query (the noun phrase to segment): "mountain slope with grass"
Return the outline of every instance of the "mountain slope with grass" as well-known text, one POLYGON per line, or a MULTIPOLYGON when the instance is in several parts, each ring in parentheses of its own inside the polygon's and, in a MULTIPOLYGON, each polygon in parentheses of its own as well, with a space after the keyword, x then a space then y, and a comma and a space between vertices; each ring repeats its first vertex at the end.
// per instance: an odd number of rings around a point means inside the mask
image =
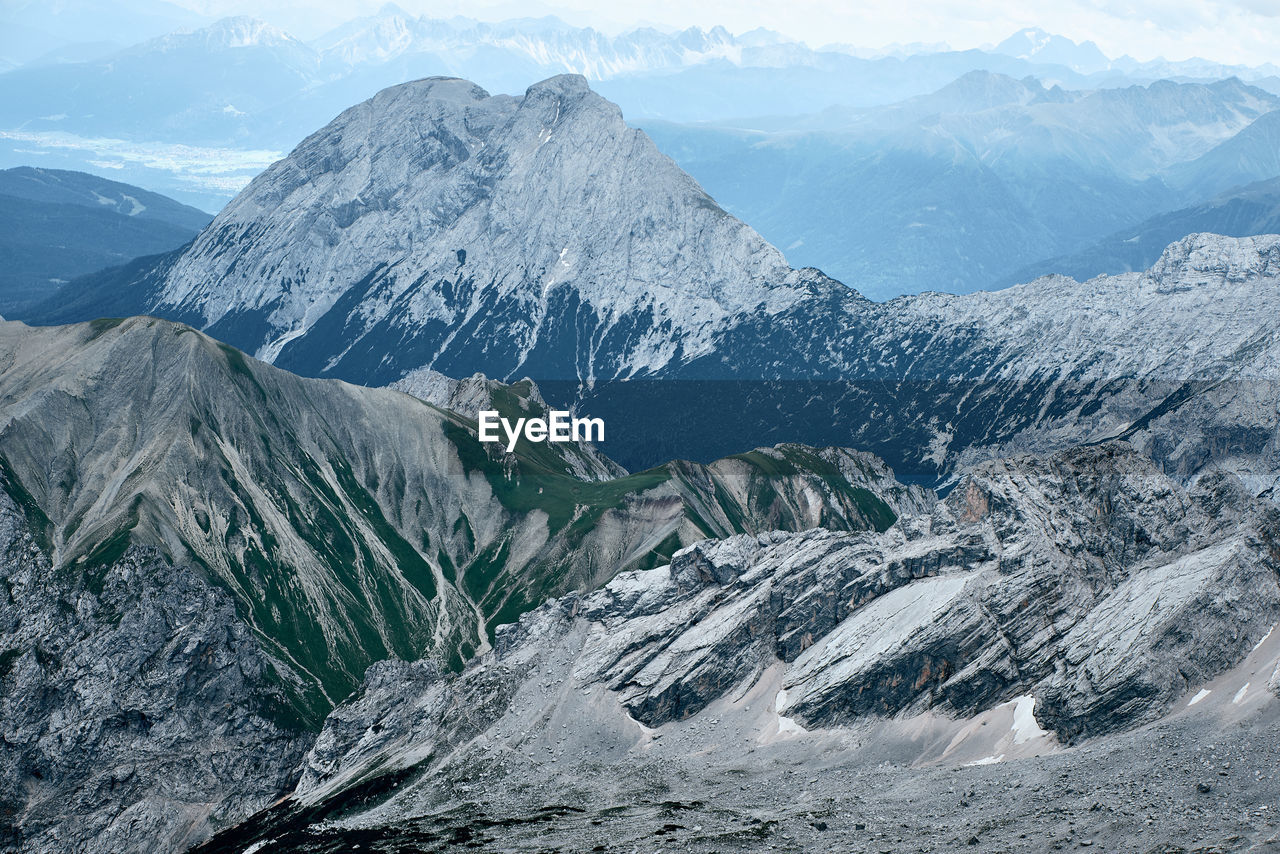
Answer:
MULTIPOLYGON (((292 765, 331 709, 350 695, 375 661, 430 659, 448 671, 490 648, 497 628, 553 596, 599 585, 626 568, 652 568, 695 540, 776 529, 883 530, 904 513, 931 506, 931 492, 900 485, 880 460, 853 451, 787 446, 759 449, 708 465, 679 461, 628 476, 594 451, 522 441, 511 454, 477 440, 475 421, 399 391, 295 377, 180 324, 142 317, 48 328, 0 322, 0 574, 6 593, 0 604, 0 700, 10 752, 0 764, 0 808, 22 826, 20 850, 142 851, 186 845, 269 801, 289 785, 292 765)), ((487 384, 484 390, 502 412, 542 412, 530 386, 487 384)))

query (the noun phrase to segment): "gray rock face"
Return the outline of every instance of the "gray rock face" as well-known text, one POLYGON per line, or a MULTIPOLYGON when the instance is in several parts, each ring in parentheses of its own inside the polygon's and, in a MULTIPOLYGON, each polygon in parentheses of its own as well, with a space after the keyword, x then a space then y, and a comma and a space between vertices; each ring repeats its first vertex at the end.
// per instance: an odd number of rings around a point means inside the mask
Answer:
MULTIPOLYGON (((1054 750, 1054 741, 1106 734, 1167 713, 1172 699, 1246 660, 1270 673, 1280 648, 1265 645, 1280 612, 1276 559, 1277 513, 1224 476, 1186 493, 1127 448, 1115 446, 983 466, 942 505, 881 535, 836 535, 826 532, 734 538, 685 550, 666 568, 621 576, 601 591, 548 603, 502 634, 496 654, 455 679, 416 664, 385 664, 371 670, 359 698, 335 711, 305 763, 294 798, 208 846, 214 852, 271 838, 284 850, 319 851, 358 840, 426 844, 458 834, 498 832, 500 816, 546 816, 548 833, 578 839, 573 819, 548 803, 607 804, 591 821, 629 838, 654 818, 642 806, 678 787, 695 813, 706 796, 720 815, 759 795, 718 790, 713 780, 733 779, 732 791, 764 788, 763 780, 791 764, 814 779, 793 781, 787 793, 746 813, 776 819, 827 775, 906 774, 875 763, 937 737, 935 719, 960 718, 928 752, 944 758, 988 724, 1013 728, 1000 750, 1054 750), (608 782, 625 767, 630 784, 608 782), (845 613, 824 613, 818 603, 833 603, 845 613)), ((845 812, 826 812, 820 798, 808 808, 812 828, 842 825, 858 851, 867 847, 845 812)), ((1094 742, 1110 762, 1150 768, 1149 750, 1114 741, 1094 742)), ((746 849, 774 831, 758 836, 722 832, 698 850, 746 849)), ((878 794, 851 807, 860 821, 887 827, 878 794)), ((936 778, 913 791, 931 804, 951 790, 936 778)), ((1040 799, 1020 820, 1023 828, 1050 816, 1040 799)), ((1038 759, 1008 773, 1033 781, 1044 764, 1038 759)), ((1270 708, 1244 685, 1234 696, 1270 708)), ((669 821, 662 834, 688 831, 689 823, 669 821)), ((532 837, 511 847, 537 847, 532 837)))
POLYGON ((266 806, 294 783, 294 767, 314 738, 295 717, 279 684, 284 678, 245 622, 238 617, 232 598, 190 567, 173 565, 154 552, 134 548, 93 577, 51 565, 8 495, 0 491, 0 564, 5 593, 0 598, 0 800, 3 804, 1 849, 28 852, 143 852, 184 849, 223 826, 266 806))
MULTIPOLYGON (((716 344, 739 377, 773 376, 790 381, 769 383, 741 408, 760 413, 768 403, 784 398, 789 430, 842 417, 842 443, 878 454, 903 474, 956 472, 978 460, 1021 453, 1045 454, 1081 443, 1125 437, 1183 482, 1217 467, 1236 472, 1257 495, 1271 490, 1280 472, 1278 436, 1280 396, 1275 367, 1280 361, 1280 237, 1227 238, 1200 233, 1173 244, 1148 272, 1099 277, 1083 284, 1057 276, 996 292, 964 295, 926 294, 875 306, 854 316, 789 309, 766 322, 748 319, 716 344), (849 343, 837 349, 796 345, 802 355, 777 373, 776 359, 752 342, 784 336, 849 343)), ((691 378, 710 362, 688 366, 691 378)))
MULTIPOLYGON (((777 710, 808 725, 828 726, 870 715, 888 716, 932 710, 970 716, 1021 694, 1038 698, 1038 719, 1065 740, 1107 732, 1159 713, 1171 698, 1238 662, 1280 616, 1279 512, 1255 501, 1232 478, 1215 476, 1187 494, 1123 446, 1103 446, 1049 459, 1004 461, 981 467, 927 517, 906 518, 882 535, 852 535, 823 532, 740 537, 694 547, 677 555, 668 569, 621 577, 571 607, 574 615, 605 627, 585 649, 576 676, 608 685, 635 718, 652 727, 697 713, 733 686, 758 677, 777 659, 787 664, 777 710)), ((503 637, 499 652, 519 647, 533 614, 503 637)))
POLYGON ((288 761, 232 793, 253 758, 284 738, 280 756, 297 756, 291 725, 321 727, 290 800, 255 817, 251 837, 340 817, 346 828, 383 827, 428 808, 434 771, 463 759, 484 771, 484 748, 566 750, 546 733, 585 720, 569 748, 614 762, 676 730, 692 752, 709 745, 692 735, 731 711, 768 739, 926 727, 953 757, 970 729, 1010 717, 1009 736, 974 761, 1105 736, 1166 715, 1175 699, 1248 663, 1258 671, 1237 696, 1278 680, 1271 635, 1280 619, 1280 510, 1255 495, 1275 494, 1280 238, 1191 237, 1170 248, 1152 271, 1077 283, 1053 278, 999 293, 870 303, 812 271, 793 271, 752 230, 725 214, 577 78, 553 78, 518 98, 491 98, 463 81, 429 80, 394 88, 347 112, 262 176, 183 255, 148 262, 137 309, 183 316, 284 366, 401 385, 412 394, 295 377, 176 324, 143 318, 40 330, 0 323, 0 460, 9 491, 49 556, 43 578, 77 594, 65 623, 48 608, 71 595, 39 587, 15 557, 11 637, 37 637, 62 657, 23 652, 10 659, 17 755, 9 785, 21 828, 52 845, 83 824, 86 843, 110 848, 131 827, 144 839, 193 839, 205 830, 185 805, 210 802, 209 828, 256 810, 291 779, 288 761), (942 474, 976 463, 941 504, 870 454, 785 443, 704 463, 678 461, 619 478, 599 452, 525 445, 506 455, 476 442, 474 421, 423 401, 532 411, 546 405, 534 386, 443 380, 422 367, 565 379, 575 399, 610 404, 641 442, 712 431, 735 451, 805 424, 942 474), (114 749, 176 751, 202 738, 181 792, 143 775, 108 804, 96 759, 114 749), (129 687, 153 678, 132 650, 156 649, 204 677, 150 706, 129 687), (88 632, 89 660, 53 641, 88 632), (93 663, 117 660, 130 679, 103 678, 93 663), (24 699, 47 683, 66 686, 57 698, 24 699), (186 643, 191 634, 209 637, 210 659, 186 643), (84 732, 85 747, 61 751, 69 732, 84 732), (222 741, 225 701, 236 737, 222 741))
MULTIPOLYGON (((145 851, 181 848, 263 807, 289 787, 301 756, 331 709, 358 687, 367 667, 385 659, 430 659, 429 672, 448 672, 489 646, 495 627, 565 590, 599 586, 624 567, 652 567, 692 541, 779 528, 887 528, 901 514, 932 506, 932 492, 899 484, 881 460, 855 452, 784 444, 708 464, 676 463, 636 475, 600 480, 608 460, 579 449, 570 458, 543 444, 493 453, 475 439, 475 422, 400 392, 297 377, 246 357, 187 327, 146 317, 46 329, 0 322, 0 472, 7 497, 0 504, 0 677, 0 813, 8 845, 25 850, 145 851), (593 480, 575 472, 594 459, 593 480)), ((540 406, 535 389, 481 384, 499 406, 540 406)))
POLYGON ((780 253, 742 223, 725 213, 642 133, 626 126, 617 107, 589 91, 584 78, 567 74, 536 84, 521 98, 492 96, 467 81, 433 78, 391 88, 345 112, 256 179, 179 258, 139 311, 183 319, 267 361, 291 369, 386 383, 421 365, 464 377, 479 369, 502 380, 517 376, 612 377, 658 368, 674 358, 708 352, 710 337, 734 312, 793 302, 804 289, 780 253), (389 335, 405 342, 395 355, 384 348, 389 335), (581 360, 564 374, 566 352, 581 360))
MULTIPOLYGON (((900 509, 928 501, 926 492, 903 488, 881 462, 851 452, 781 451, 706 466, 676 465, 617 480, 577 477, 593 455, 569 445, 521 445, 506 455, 476 441, 474 423, 394 390, 302 379, 253 360, 190 329, 162 321, 137 318, 54 329, 0 323, 0 461, 48 544, 54 569, 94 574, 130 542, 156 547, 170 560, 195 563, 234 597, 240 612, 288 673, 298 713, 315 724, 357 685, 366 667, 381 659, 437 655, 456 666, 491 642, 493 624, 512 620, 550 595, 601 583, 625 566, 650 566, 697 539, 778 528, 889 526, 900 509)), ((519 393, 504 392, 504 401, 519 406, 519 393)))
MULTIPOLYGON (((653 755, 664 733, 680 740, 679 754, 740 764, 753 749, 799 732, 834 746, 851 737, 869 745, 940 739, 932 757, 964 756, 961 744, 990 722, 1013 728, 985 764, 1030 744, 1038 751, 1116 733, 1169 714, 1174 701, 1241 665, 1268 678, 1280 649, 1267 643, 1280 618, 1280 512, 1225 475, 1206 478, 1187 492, 1122 443, 1036 457, 981 465, 941 504, 880 534, 805 533, 740 536, 683 549, 666 568, 622 574, 599 590, 550 602, 499 633, 497 649, 459 676, 443 676, 423 664, 389 663, 370 670, 360 697, 334 711, 305 761, 294 798, 238 838, 299 831, 362 792, 368 803, 337 822, 345 830, 399 827, 440 800, 433 773, 470 766, 479 779, 516 759, 553 778, 558 760, 576 768, 653 755)), ((1232 702, 1253 696, 1245 683, 1232 702)))

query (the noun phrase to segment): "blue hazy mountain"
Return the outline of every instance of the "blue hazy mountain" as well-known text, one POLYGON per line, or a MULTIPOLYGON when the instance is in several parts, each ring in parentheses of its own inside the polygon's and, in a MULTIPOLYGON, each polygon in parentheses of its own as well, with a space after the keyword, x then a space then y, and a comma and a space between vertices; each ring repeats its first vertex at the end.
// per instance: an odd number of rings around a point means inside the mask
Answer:
MULTIPOLYGON (((996 52, 921 49, 873 57, 849 48, 813 49, 762 29, 736 36, 719 27, 669 32, 644 27, 614 36, 547 17, 487 23, 465 18, 437 19, 412 16, 393 6, 354 20, 307 44, 272 26, 247 18, 226 19, 198 28, 158 35, 115 52, 107 42, 129 43, 116 25, 87 30, 65 27, 56 39, 38 28, 52 25, 38 6, 29 4, 3 22, 4 43, 24 46, 12 56, 0 49, 4 97, 0 101, 0 168, 38 162, 47 167, 92 171, 110 167, 126 179, 214 211, 225 203, 252 177, 340 111, 390 85, 444 74, 475 80, 490 91, 519 95, 533 82, 560 73, 580 73, 615 100, 629 119, 722 120, 765 112, 795 117, 841 105, 880 105, 931 92, 976 67, 1019 77, 1037 75, 1079 88, 1128 83, 1124 74, 1109 71, 1086 76, 1067 68, 996 52)), ((155 32, 158 24, 139 22, 133 29, 139 36, 155 32)), ((138 0, 128 9, 147 11, 150 0, 138 0)), ((86 11, 85 21, 95 21, 96 6, 86 11)))
MULTIPOLYGON (((973 71, 937 92, 876 109, 832 109, 796 122, 803 130, 761 131, 729 127, 642 123, 662 149, 695 177, 715 199, 785 251, 791 264, 816 266, 874 298, 930 290, 961 292, 988 287, 1036 260, 1065 254, 1125 227, 1200 199, 1195 191, 1166 180, 1169 171, 1197 158, 1224 159, 1237 132, 1255 132, 1280 99, 1234 79, 1210 84, 1157 84, 1082 92, 973 71)), ((1266 146, 1258 143, 1249 149, 1265 172, 1266 146)))
POLYGON ((1079 73, 1088 74, 1109 70, 1111 62, 1092 41, 1088 41, 1078 44, 1067 38, 1049 33, 1039 28, 1025 28, 1000 43, 993 49, 994 53, 1004 54, 1026 60, 1063 66, 1079 73))
MULTIPOLYGON (((416 18, 390 4, 374 15, 355 19, 307 45, 269 24, 247 18, 224 19, 200 29, 159 36, 112 55, 94 56, 99 47, 41 44, 25 62, 61 47, 68 51, 63 61, 22 66, 5 78, 6 97, 0 105, 0 127, 224 146, 251 138, 256 146, 291 146, 326 118, 385 87, 425 76, 446 75, 472 79, 490 91, 519 94, 532 82, 557 73, 580 73, 620 106, 631 120, 718 121, 749 115, 803 115, 839 105, 857 107, 884 105, 934 91, 968 72, 980 69, 1017 78, 1032 75, 1080 90, 1150 81, 1154 76, 1118 71, 1090 42, 1082 45, 1038 31, 1022 31, 992 50, 936 51, 868 58, 841 49, 813 49, 762 29, 736 37, 721 27, 666 33, 647 27, 612 36, 550 17, 487 23, 464 18, 416 18)), ((85 42, 120 41, 115 27, 77 39, 85 42)), ((23 20, 42 21, 29 7, 23 20)))
POLYGON ((131 44, 184 28, 196 27, 208 22, 203 16, 165 0, 77 0, 73 3, 44 0, 6 0, 0 13, 4 23, 0 30, 0 64, 7 60, 12 65, 22 65, 52 52, 68 50, 71 55, 80 50, 76 45, 108 42, 131 44))
POLYGON ((1224 193, 1204 203, 1162 214, 1114 234, 1085 249, 1072 254, 1040 261, 1022 268, 999 283, 1006 286, 1029 281, 1044 275, 1058 274, 1085 281, 1099 275, 1146 270, 1154 264, 1168 245, 1195 233, 1210 233, 1238 237, 1280 233, 1280 178, 1273 178, 1224 193))
POLYGON ((470 78, 494 92, 521 93, 531 82, 559 73, 582 73, 633 118, 708 120, 776 112, 797 115, 839 104, 861 106, 889 103, 937 89, 967 71, 980 67, 1021 77, 1039 72, 1083 86, 1087 78, 1065 67, 977 50, 867 59, 833 51, 816 51, 769 33, 751 33, 739 40, 722 28, 664 33, 646 27, 613 37, 552 18, 526 19, 493 24, 464 19, 414 18, 391 6, 376 15, 357 19, 308 45, 271 26, 250 18, 227 18, 201 29, 157 37, 120 52, 81 63, 39 63, 12 71, 5 79, 6 97, 0 104, 0 128, 222 145, 253 139, 255 145, 293 145, 326 118, 388 86, 427 76, 444 75, 470 78))
POLYGON ((1222 192, 1230 188, 1280 175, 1280 111, 1274 111, 1260 117, 1248 127, 1192 161, 1176 166, 1170 170, 1169 181, 1190 195, 1206 197, 1222 192))
POLYGON ((6 96, 0 103, 0 127, 19 128, 28 133, 53 132, 185 143, 262 144, 271 140, 272 111, 315 82, 320 58, 310 48, 277 29, 250 18, 230 18, 196 31, 166 35, 92 62, 20 68, 3 76, 6 96))
POLYGON ((27 307, 47 297, 67 280, 141 256, 167 251, 187 243, 210 219, 209 215, 151 191, 77 172, 28 168, 0 170, 0 259, 0 315, 10 319, 23 317, 27 307))

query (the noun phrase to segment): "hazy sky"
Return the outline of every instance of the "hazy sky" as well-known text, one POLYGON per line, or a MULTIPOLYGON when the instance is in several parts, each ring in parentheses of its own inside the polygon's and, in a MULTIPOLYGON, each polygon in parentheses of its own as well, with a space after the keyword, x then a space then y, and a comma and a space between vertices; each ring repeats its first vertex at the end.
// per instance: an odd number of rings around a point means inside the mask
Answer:
MULTIPOLYGON (((524 15, 558 14, 572 23, 614 31, 646 22, 678 27, 722 24, 736 33, 761 26, 788 34, 816 46, 838 41, 871 48, 896 43, 943 41, 958 49, 996 43, 1022 27, 1036 26, 1079 40, 1094 40, 1108 56, 1130 55, 1140 59, 1201 57, 1231 63, 1280 62, 1280 0, 1058 0, 1054 3, 1025 0, 856 0, 636 0, 595 4, 578 0, 548 3, 542 0, 400 0, 399 5, 412 13, 443 17, 459 14, 491 20, 524 15)), ((174 0, 177 4, 211 15, 256 14, 307 39, 349 17, 377 10, 384 0, 174 0)))

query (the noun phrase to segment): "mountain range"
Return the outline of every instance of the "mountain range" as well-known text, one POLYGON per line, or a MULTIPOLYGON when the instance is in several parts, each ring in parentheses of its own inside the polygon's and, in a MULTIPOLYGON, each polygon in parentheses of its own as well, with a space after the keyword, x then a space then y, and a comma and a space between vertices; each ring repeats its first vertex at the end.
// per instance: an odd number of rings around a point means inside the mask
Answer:
MULTIPOLYGON (((1083 249, 1111 233, 1246 184, 1280 175, 1267 128, 1276 123, 1280 99, 1234 79, 1208 84, 1160 83, 1082 92, 985 72, 972 72, 936 92, 882 108, 831 109, 809 118, 725 125, 640 124, 727 209, 756 226, 796 264, 813 265, 875 299, 931 290, 963 293, 1005 283, 1030 264, 1083 249)), ((1194 232, 1187 230, 1166 240, 1165 245, 1194 232)), ((1042 266, 1045 272, 1073 272, 1042 266)))
POLYGON ((613 37, 550 17, 490 23, 464 18, 438 19, 415 17, 389 3, 375 15, 356 18, 307 44, 262 21, 246 17, 226 18, 197 29, 174 31, 85 62, 38 63, 9 72, 11 95, 0 114, 2 127, 207 144, 225 144, 250 133, 259 145, 292 144, 319 121, 383 88, 417 77, 444 74, 466 77, 499 92, 520 92, 532 80, 560 73, 578 73, 595 82, 632 117, 690 121, 720 120, 760 114, 804 114, 835 105, 864 108, 930 92, 973 70, 1049 79, 1073 89, 1107 87, 1168 77, 1222 78, 1237 75, 1264 80, 1278 69, 1217 67, 1210 73, 1144 75, 1138 63, 1120 71, 1094 47, 1033 30, 1023 30, 990 51, 936 51, 904 57, 860 57, 836 47, 815 49, 763 29, 735 36, 722 27, 666 32, 643 27, 613 37))
POLYGON ((181 28, 199 26, 207 21, 204 17, 167 0, 128 0, 124 2, 106 2, 102 0, 83 0, 74 4, 40 2, 36 0, 14 0, 4 7, 5 37, 0 44, 0 69, 81 56, 87 53, 89 58, 106 55, 140 39, 156 37, 181 28))
MULTIPOLYGON (((769 779, 781 765, 811 768, 817 748, 841 775, 940 762, 971 786, 1009 759, 1100 750, 1150 720, 1169 732, 1180 706, 1221 695, 1194 724, 1239 718, 1219 748, 1257 758, 1280 672, 1278 512, 1228 471, 1205 472, 1188 488, 1124 441, 973 466, 944 500, 900 483, 869 454, 789 446, 761 449, 704 467, 683 463, 619 478, 605 461, 587 478, 570 473, 583 462, 528 445, 505 457, 475 442, 474 422, 399 391, 293 377, 176 323, 137 318, 48 328, 1 324, 0 541, 6 584, 0 699, 8 749, 0 765, 8 847, 25 851, 244 850, 268 842, 280 851, 443 845, 465 840, 526 846, 529 816, 552 815, 564 787, 579 789, 578 805, 550 830, 567 845, 600 844, 599 821, 629 839, 665 828, 705 848, 750 847, 805 816, 769 779), (705 803, 694 796, 758 752, 735 776, 757 792, 705 803), (606 778, 637 787, 619 825, 606 778), (670 809, 700 816, 691 823, 653 821, 670 809), (756 830, 748 818, 773 808, 774 824, 756 830), (646 790, 685 805, 654 808, 646 790), (680 782, 648 789, 676 766, 680 782)), ((534 413, 543 405, 535 387, 417 373, 402 384, 436 400, 534 413)), ((872 797, 799 826, 856 840, 869 825, 882 835, 890 803, 872 797)), ((956 818, 915 831, 920 842, 949 827, 1001 839, 1008 830, 956 818)), ((1111 800, 1105 817, 1122 836, 1131 826, 1111 800)), ((1245 790, 1264 798, 1269 782, 1248 775, 1245 790)), ((1214 806, 1200 832, 1228 824, 1214 806)))
POLYGON ((1135 226, 1117 232, 1087 248, 1069 255, 1044 260, 1019 270, 999 284, 1007 286, 1051 274, 1060 274, 1082 281, 1101 275, 1145 270, 1155 263, 1168 245, 1190 234, 1205 232, 1238 237, 1280 233, 1280 179, 1272 178, 1225 192, 1204 203, 1158 215, 1135 226))
POLYGON ((1276 238, 1189 237, 1171 245, 1150 271, 1078 283, 1060 277, 964 298, 933 293, 876 304, 814 269, 791 269, 777 250, 723 209, 579 77, 563 76, 532 86, 522 99, 490 95, 467 81, 432 79, 399 86, 347 111, 258 178, 185 249, 76 282, 32 316, 39 322, 73 322, 103 316, 150 314, 188 323, 282 368, 380 386, 423 368, 463 377, 478 371, 507 383, 528 375, 557 406, 576 405, 617 424, 602 449, 632 471, 678 457, 708 462, 751 445, 789 441, 863 448, 883 458, 904 477, 936 481, 993 449, 1045 451, 1126 433, 1184 478, 1211 464, 1229 464, 1264 492, 1278 473, 1271 412, 1225 401, 1273 372, 1276 238), (1206 456, 1180 449, 1181 414, 1193 409, 1202 428, 1233 434, 1206 456))
MULTIPOLYGON (((0 322, 0 846, 19 851, 348 851, 475 847, 588 849, 674 843, 690 850, 829 849, 1122 846, 1271 844, 1280 684, 1280 405, 1280 236, 1184 235, 1144 270, 1077 281, 1054 275, 992 293, 911 295, 876 303, 814 268, 792 268, 778 249, 724 208, 580 76, 560 75, 508 97, 452 77, 398 84, 344 111, 253 181, 184 247, 76 279, 28 315, 46 326, 0 322), (553 406, 604 419, 607 440, 588 445, 519 442, 511 453, 478 439, 478 413, 541 417, 553 406)), ((1175 150, 1205 152, 1267 108, 1267 94, 1239 83, 1157 86, 1078 97, 989 78, 965 97, 1079 119, 1081 111, 1204 110, 1225 128, 1169 119, 1112 167, 1131 176, 1175 150)))
POLYGON ((673 840, 692 851, 757 850, 762 846, 933 851, 983 845, 1027 852, 1057 845, 1120 847, 1141 828, 1143 844, 1171 848, 1181 832, 1229 848, 1266 842, 1274 823, 1227 830, 1238 803, 1258 809, 1276 788, 1259 764, 1271 725, 1278 671, 1272 634, 1280 609, 1275 553, 1276 509, 1215 476, 1186 493, 1123 446, 1101 446, 1038 460, 1022 458, 980 466, 934 511, 879 535, 840 535, 822 531, 733 538, 680 551, 667 567, 621 575, 597 591, 550 602, 501 632, 496 653, 454 676, 420 663, 372 667, 361 694, 335 712, 300 766, 300 781, 287 798, 196 850, 227 853, 265 842, 289 851, 448 846, 599 849, 673 840), (1185 769, 1209 757, 1230 757, 1204 786, 1224 795, 1196 800, 1185 769), (1204 685, 1194 696, 1225 695, 1191 727, 1176 718, 1189 684, 1204 685), (1163 717, 1158 730, 1121 749, 1099 736, 1163 717), (1052 818, 1078 795, 1084 802, 1068 827, 1052 818), (1179 814, 1196 825, 1182 832, 1179 814))
MULTIPOLYGON (((779 529, 886 529, 901 514, 930 506, 928 492, 899 485, 883 463, 864 453, 790 445, 756 451, 705 466, 680 462, 628 476, 606 461, 582 477, 576 452, 522 441, 510 455, 477 442, 474 421, 399 391, 304 379, 260 363, 191 329, 150 317, 40 329, 0 322, 0 467, 7 595, 0 607, 4 757, 0 762, 0 802, 12 829, 3 844, 37 850, 149 850, 162 838, 172 847, 271 802, 331 708, 357 688, 367 667, 380 660, 430 658, 455 669, 492 644, 495 629, 554 594, 599 584, 623 566, 651 567, 697 539, 779 529), (61 720, 85 721, 73 737, 60 734, 61 720)), ((535 388, 527 384, 482 386, 480 399, 507 415, 544 412, 535 388)))
POLYGON ((522 92, 534 80, 565 71, 584 75, 724 206, 784 251, 793 266, 815 266, 874 300, 931 290, 965 292, 1006 284, 1031 265, 1083 251, 1114 233, 1280 173, 1276 160, 1274 70, 1107 60, 1096 48, 1038 30, 1023 30, 990 50, 926 50, 879 56, 836 45, 816 50, 763 30, 735 36, 721 27, 668 33, 642 28, 612 37, 549 17, 501 22, 416 17, 391 5, 307 43, 257 19, 239 17, 165 35, 85 61, 31 62, 5 75, 9 96, 0 103, 0 165, 31 163, 111 174, 215 211, 258 172, 344 108, 409 79, 446 74, 474 80, 492 92, 522 92))
MULTIPOLYGON (((724 122, 750 116, 798 117, 831 108, 884 105, 935 91, 971 71, 980 70, 1080 90, 1147 84, 1158 79, 1205 82, 1235 76, 1275 89, 1277 68, 1225 66, 1201 61, 1140 63, 1124 58, 1100 63, 1093 47, 1034 30, 1022 31, 991 50, 916 49, 876 53, 835 44, 815 49, 764 29, 733 35, 721 27, 665 32, 646 27, 611 36, 549 17, 490 23, 469 19, 416 17, 390 4, 373 15, 357 18, 308 43, 254 18, 236 17, 156 35, 143 42, 113 49, 100 40, 118 37, 114 26, 99 25, 94 40, 63 44, 53 54, 16 64, 5 81, 9 96, 0 103, 0 166, 29 164, 34 152, 48 165, 93 172, 107 162, 126 179, 216 211, 248 177, 238 164, 289 148, 342 109, 383 89, 418 77, 448 75, 473 79, 491 91, 519 93, 535 80, 561 73, 582 73, 634 121, 724 122), (200 159, 175 145, 206 148, 200 159)), ((50 27, 35 4, 25 4, 15 24, 50 27)), ((163 8, 146 11, 146 18, 163 19, 163 8)), ((151 34, 155 29, 139 24, 135 32, 151 34)))

